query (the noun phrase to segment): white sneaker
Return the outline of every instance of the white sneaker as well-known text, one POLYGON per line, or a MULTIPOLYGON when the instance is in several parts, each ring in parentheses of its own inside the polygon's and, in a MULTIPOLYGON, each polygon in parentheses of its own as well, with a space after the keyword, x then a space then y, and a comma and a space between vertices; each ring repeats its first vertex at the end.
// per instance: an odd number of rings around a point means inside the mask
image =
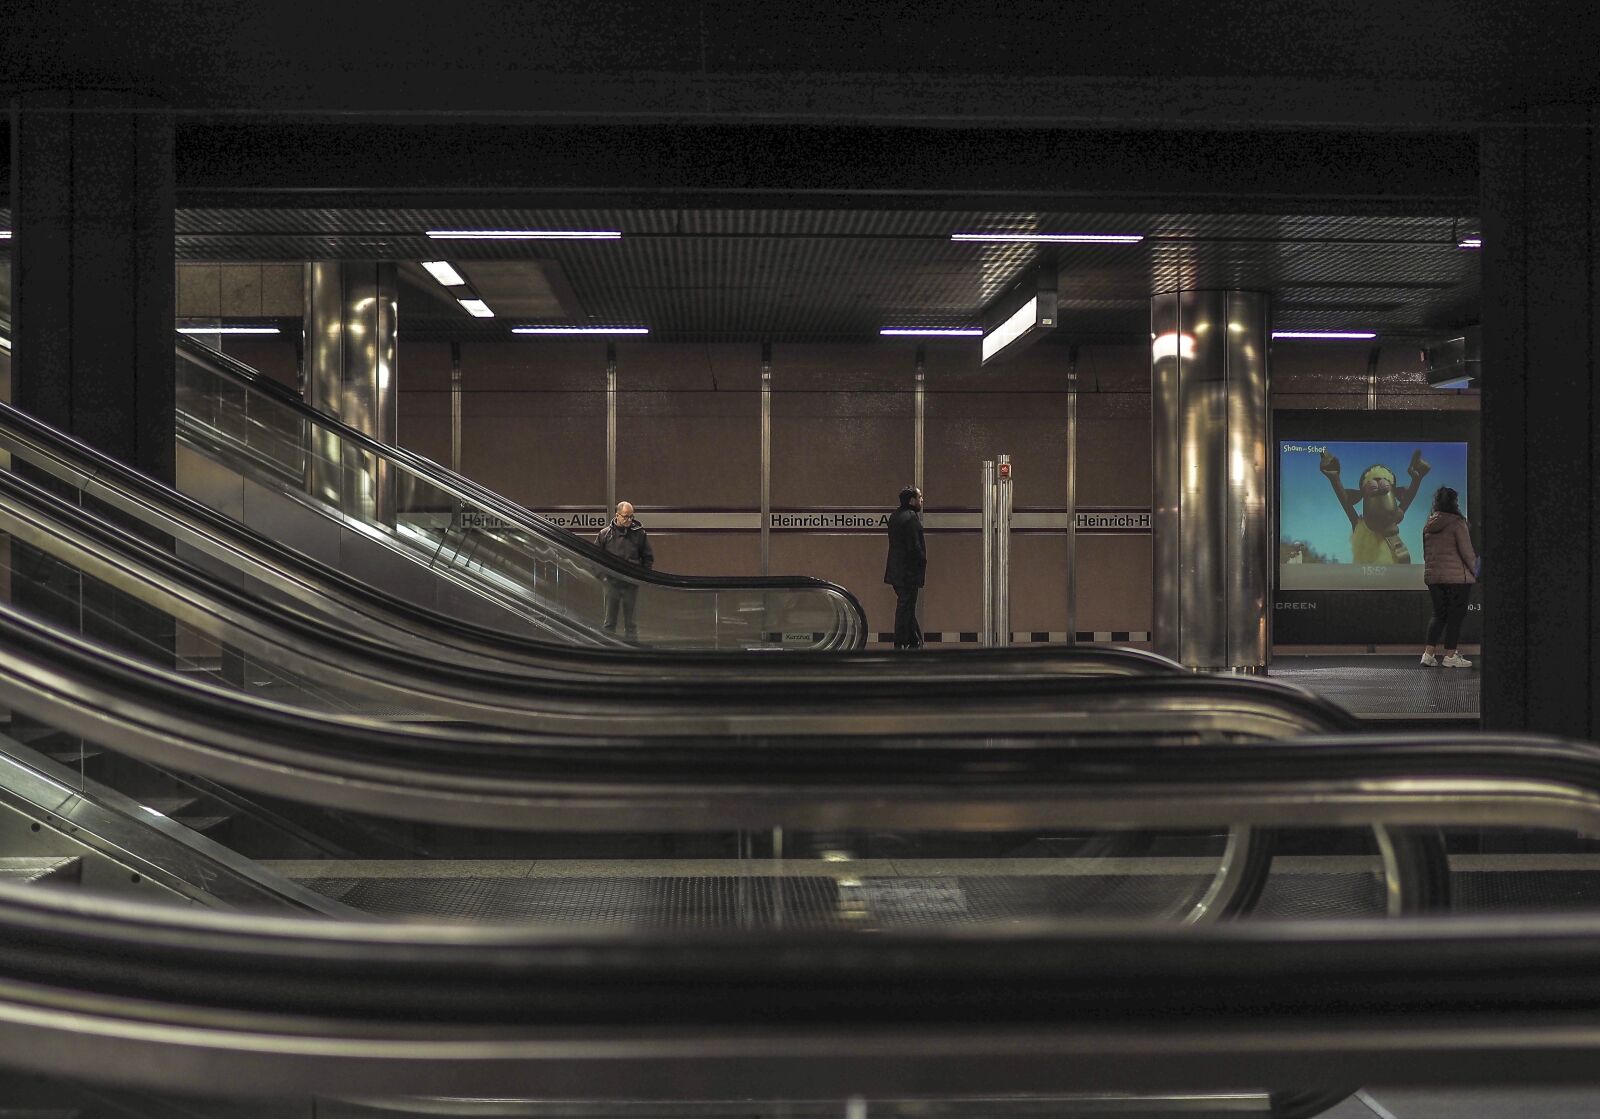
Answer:
POLYGON ((1456 668, 1468 668, 1472 667, 1472 662, 1458 654, 1451 654, 1444 657, 1440 663, 1445 667, 1456 668))
POLYGON ((1423 653, 1420 659, 1420 665, 1428 667, 1436 667, 1439 663, 1438 659, 1433 654, 1423 653))

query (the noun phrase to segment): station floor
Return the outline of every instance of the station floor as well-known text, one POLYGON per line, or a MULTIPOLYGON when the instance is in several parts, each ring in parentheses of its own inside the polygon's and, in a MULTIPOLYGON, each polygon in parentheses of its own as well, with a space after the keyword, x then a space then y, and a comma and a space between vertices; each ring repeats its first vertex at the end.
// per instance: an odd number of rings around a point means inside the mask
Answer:
POLYGON ((1437 723, 1444 725, 1460 725, 1477 720, 1480 710, 1481 655, 1473 655, 1471 669, 1426 668, 1419 663, 1419 654, 1395 655, 1290 655, 1276 655, 1269 670, 1270 678, 1304 687, 1345 708, 1360 719, 1376 722, 1437 723))

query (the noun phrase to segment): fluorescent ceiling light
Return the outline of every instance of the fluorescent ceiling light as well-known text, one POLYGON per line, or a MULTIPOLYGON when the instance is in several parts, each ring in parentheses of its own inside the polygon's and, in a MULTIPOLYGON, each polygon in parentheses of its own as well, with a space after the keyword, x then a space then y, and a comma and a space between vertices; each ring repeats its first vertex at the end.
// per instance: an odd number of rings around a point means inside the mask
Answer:
POLYGON ((983 330, 976 328, 942 329, 908 328, 897 328, 885 327, 880 329, 880 335, 887 336, 924 336, 947 337, 973 337, 983 335, 983 330))
POLYGON ((622 235, 621 231, 607 230, 429 230, 426 235, 433 239, 531 240, 554 239, 619 239, 622 235))
POLYGON ((493 312, 482 299, 458 299, 459 304, 474 317, 485 318, 494 317, 493 312))
POLYGON ((1375 332, 1301 331, 1275 331, 1270 335, 1274 339, 1331 340, 1369 340, 1377 337, 1375 332))
POLYGON ((649 329, 644 327, 588 327, 566 326, 547 326, 543 327, 521 327, 513 328, 512 332, 518 334, 545 335, 644 335, 649 333, 649 329))
POLYGON ((1141 234, 1095 234, 1016 232, 967 232, 951 234, 951 241, 990 242, 1052 243, 1125 244, 1140 243, 1145 237, 1141 234))
POLYGON ((981 359, 985 362, 1007 346, 1014 342, 1037 324, 1039 296, 1035 295, 1026 302, 1006 320, 983 338, 981 359))
POLYGON ((186 335, 277 335, 281 333, 280 328, 275 326, 189 326, 178 328, 177 332, 186 335))
POLYGON ((12 231, 8 230, 0 230, 0 239, 10 239, 12 236, 12 231))
POLYGON ((1482 248, 1482 240, 1481 236, 1469 236, 1463 238, 1458 244, 1458 248, 1463 249, 1478 249, 1482 248))
POLYGON ((455 268, 447 261, 422 261, 422 266, 442 285, 448 287, 461 286, 465 284, 465 280, 455 268))

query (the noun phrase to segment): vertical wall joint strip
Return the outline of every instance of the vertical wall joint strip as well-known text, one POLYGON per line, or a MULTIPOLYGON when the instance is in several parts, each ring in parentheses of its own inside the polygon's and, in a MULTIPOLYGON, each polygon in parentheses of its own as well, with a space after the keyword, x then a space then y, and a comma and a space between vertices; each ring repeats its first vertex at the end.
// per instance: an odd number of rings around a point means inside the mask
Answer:
POLYGON ((608 516, 613 515, 619 500, 617 491, 618 479, 618 412, 617 353, 615 343, 607 343, 606 355, 606 512, 608 516))
POLYGON ((770 574, 771 509, 771 431, 772 344, 763 342, 761 360, 760 426, 760 573, 764 576, 770 574))

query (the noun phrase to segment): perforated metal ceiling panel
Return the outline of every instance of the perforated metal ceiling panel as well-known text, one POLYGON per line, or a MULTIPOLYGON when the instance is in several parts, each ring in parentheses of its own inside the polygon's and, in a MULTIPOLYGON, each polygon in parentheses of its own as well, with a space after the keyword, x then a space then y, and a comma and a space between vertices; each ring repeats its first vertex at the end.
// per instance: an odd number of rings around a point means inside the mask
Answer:
MULTIPOLYGON (((554 261, 587 325, 643 325, 661 340, 795 341, 869 338, 882 326, 962 326, 977 323, 984 306, 1038 260, 1054 261, 1060 273, 1061 336, 1135 334, 1146 329, 1150 293, 1181 287, 1239 287, 1273 292, 1276 326, 1287 329, 1371 329, 1390 334, 1428 334, 1476 319, 1480 254, 1457 248, 1460 237, 1478 228, 1468 216, 1392 217, 1247 214, 1064 213, 907 210, 597 210, 189 209, 177 214, 179 260, 448 259, 464 262, 554 261), (950 242, 952 231, 1143 233, 1138 245, 1035 245, 950 242), (624 237, 606 241, 439 241, 425 237, 427 229, 618 229, 624 237)), ((433 301, 401 310, 409 337, 503 337, 523 319, 470 320, 433 301)), ((531 291, 526 306, 551 306, 546 286, 542 300, 531 291)))

